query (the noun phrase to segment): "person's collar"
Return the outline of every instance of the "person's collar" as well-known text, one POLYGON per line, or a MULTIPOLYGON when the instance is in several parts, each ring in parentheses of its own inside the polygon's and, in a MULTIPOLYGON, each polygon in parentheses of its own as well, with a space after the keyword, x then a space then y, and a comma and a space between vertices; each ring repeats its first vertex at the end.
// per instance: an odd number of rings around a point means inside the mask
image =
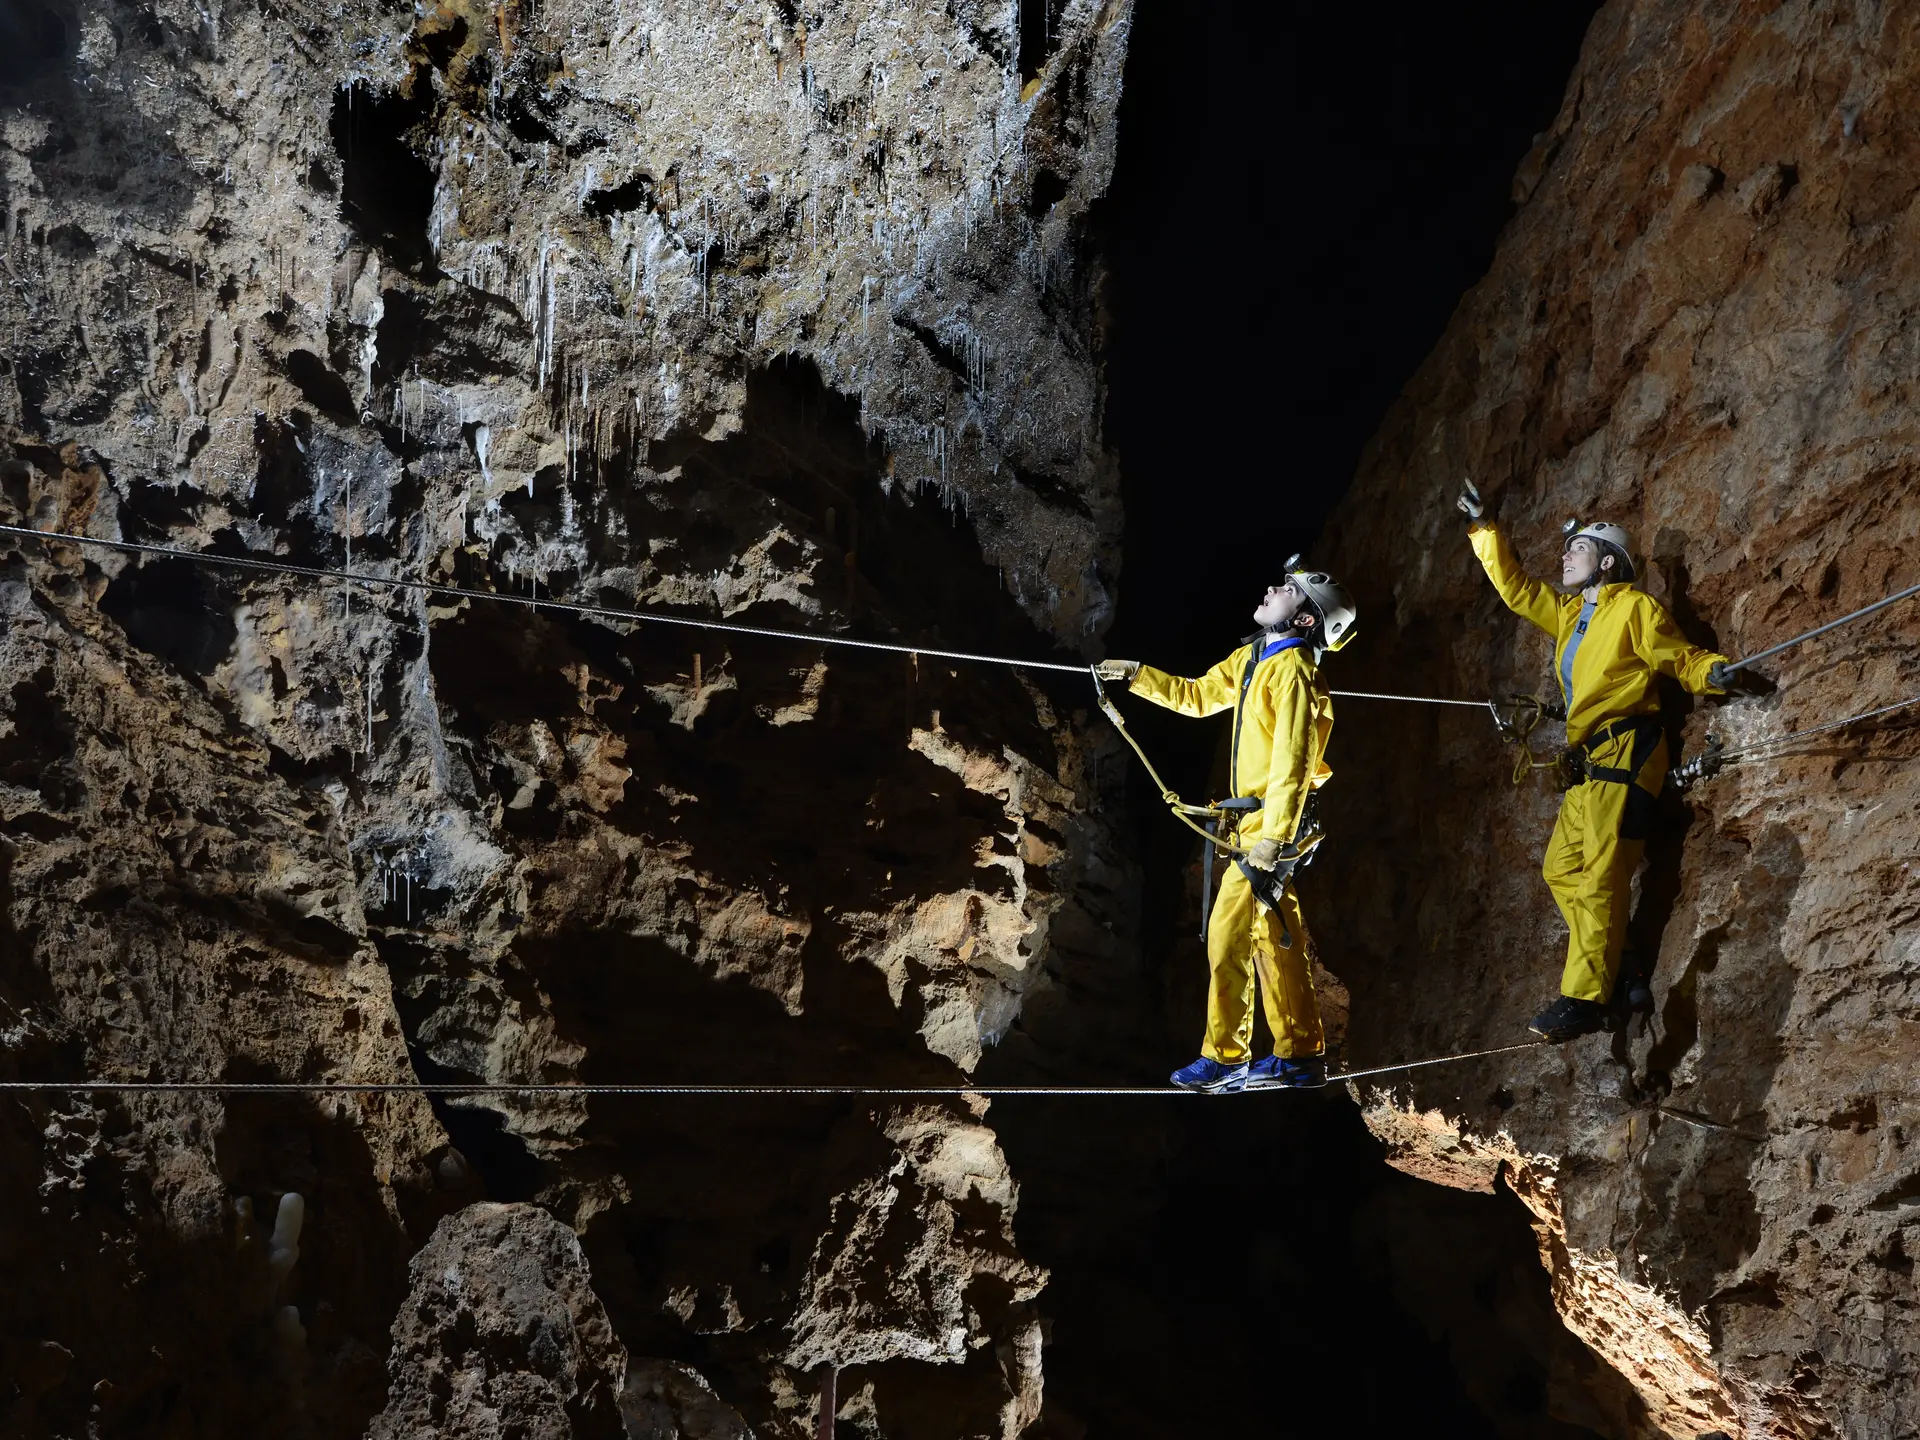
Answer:
POLYGON ((1296 646, 1312 650, 1313 643, 1309 633, 1290 626, 1264 630, 1256 639, 1257 653, 1263 658, 1277 646, 1292 648, 1296 646))

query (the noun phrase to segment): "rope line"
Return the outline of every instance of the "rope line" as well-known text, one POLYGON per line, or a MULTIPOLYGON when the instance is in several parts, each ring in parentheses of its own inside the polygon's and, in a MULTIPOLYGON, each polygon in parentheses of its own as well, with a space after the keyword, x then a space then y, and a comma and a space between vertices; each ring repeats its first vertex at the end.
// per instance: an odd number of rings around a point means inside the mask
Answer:
POLYGON ((1915 585, 1818 627, 1730 664, 1725 668, 1730 672, 1739 671, 1799 644, 1883 609, 1907 598, 1920 594, 1920 585, 1915 585))
POLYGON ((1398 1073, 1431 1066, 1481 1058, 1535 1048, 1550 1043, 1543 1038, 1506 1046, 1421 1060, 1328 1076, 1328 1084, 1346 1083, 1379 1075, 1398 1073))
POLYGON ((1842 719, 1792 732, 1786 735, 1752 742, 1737 749, 1721 752, 1716 758, 1719 763, 1726 763, 1780 747, 1816 735, 1829 732, 1920 704, 1920 695, 1915 695, 1888 705, 1842 719))
POLYGON ((229 556, 162 546, 0 524, 0 534, 229 567, 353 585, 357 584, 450 599, 495 601, 589 617, 679 626, 696 629, 1019 668, 1079 674, 1087 668, 1083 665, 1010 658, 719 621, 510 594, 361 572, 339 571, 247 556, 229 556))
POLYGON ((1195 821, 1194 816, 1217 818, 1229 813, 1214 807, 1193 806, 1187 803, 1164 780, 1140 743, 1132 736, 1120 711, 1109 697, 1096 667, 1088 667, 1098 706, 1140 760, 1161 797, 1175 819, 1200 835, 1210 844, 1242 859, 1252 852, 1235 844, 1195 821))
MULTIPOLYGON (((348 585, 361 585, 448 599, 493 601, 590 617, 678 626, 709 631, 1034 670, 1079 674, 1089 669, 1083 664, 1021 659, 706 619, 527 596, 354 571, 340 571, 253 556, 232 556, 181 548, 0 524, 0 534, 50 543, 76 545, 348 585)), ((1481 708, 1486 702, 1334 690, 1334 696, 1481 708)))
POLYGON ((1338 698, 1358 698, 1438 705, 1461 706, 1478 709, 1486 709, 1491 702, 1420 696, 1399 695, 1371 692, 1332 690, 1330 694, 1338 698))
MULTIPOLYGON (((465 1096, 469 1095, 586 1096, 854 1097, 859 1098, 1073 1096, 1104 1097, 1200 1094, 1173 1086, 1007 1086, 713 1085, 475 1082, 361 1082, 0 1080, 0 1093, 121 1093, 415 1095, 465 1096)), ((1534 1048, 1546 1041, 1530 1042, 1327 1076, 1329 1085, 1534 1048)))

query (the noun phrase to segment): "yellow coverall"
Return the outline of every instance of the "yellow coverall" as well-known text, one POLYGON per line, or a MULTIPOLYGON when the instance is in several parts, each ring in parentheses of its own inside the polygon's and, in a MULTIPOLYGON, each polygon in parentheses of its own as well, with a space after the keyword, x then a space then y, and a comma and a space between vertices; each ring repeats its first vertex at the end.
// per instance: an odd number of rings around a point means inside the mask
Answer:
MULTIPOLYGON (((1711 666, 1728 658, 1688 643, 1659 602, 1625 582, 1601 586, 1574 655, 1567 701, 1567 740, 1599 774, 1566 791, 1542 870, 1570 932, 1562 994, 1605 1004, 1613 992, 1629 911, 1631 878, 1644 852, 1652 810, 1668 770, 1668 747, 1658 717, 1657 675, 1670 675, 1695 694, 1722 693, 1707 682, 1711 666)), ((1507 540, 1490 521, 1470 526, 1471 545, 1506 606, 1555 638, 1555 674, 1565 674, 1565 653, 1576 635, 1586 604, 1580 594, 1562 595, 1524 574, 1507 540)))
MULTIPOLYGON (((1267 837, 1284 844, 1293 839, 1309 795, 1331 776, 1324 756, 1333 721, 1332 702, 1307 645, 1293 647, 1256 662, 1243 698, 1240 687, 1256 643, 1264 651, 1269 642, 1266 636, 1235 651, 1199 679, 1184 679, 1143 665, 1130 683, 1131 692, 1184 715, 1199 718, 1234 709, 1235 742, 1231 773, 1235 796, 1257 797, 1264 803, 1238 824, 1237 843, 1244 849, 1267 837)), ((1211 910, 1207 942, 1211 979, 1203 1055, 1221 1063, 1239 1064, 1250 1059, 1256 974, 1278 1055, 1289 1059, 1316 1056, 1324 1051, 1324 1035, 1311 981, 1310 942, 1293 889, 1288 887, 1278 913, 1263 909, 1238 866, 1228 865, 1211 910), (1282 922, 1293 944, 1283 944, 1282 922)))

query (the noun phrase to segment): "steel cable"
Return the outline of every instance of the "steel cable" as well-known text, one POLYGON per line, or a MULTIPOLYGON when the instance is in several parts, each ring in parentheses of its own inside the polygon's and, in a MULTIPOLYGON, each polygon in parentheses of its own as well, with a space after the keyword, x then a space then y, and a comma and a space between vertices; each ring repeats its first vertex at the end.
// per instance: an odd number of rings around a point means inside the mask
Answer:
POLYGON ((1019 668, 1081 674, 1085 665, 1010 658, 758 626, 526 596, 440 584, 414 579, 326 569, 255 557, 231 556, 0 524, 0 533, 48 542, 80 545, 351 585, 385 588, 450 599, 494 601, 591 617, 676 626, 719 632, 1019 668))
POLYGON ((1920 695, 1915 695, 1894 703, 1865 712, 1769 739, 1756 740, 1733 750, 1722 751, 1715 757, 1716 763, 1725 764, 1784 746, 1810 737, 1856 724, 1920 704, 1920 695))
POLYGON ((1728 673, 1739 671, 1799 644, 1883 609, 1907 598, 1920 594, 1920 585, 1915 585, 1827 623, 1735 662, 1730 662, 1725 668, 1728 673))
MULTIPOLYGON (((253 556, 232 556, 172 547, 0 524, 0 534, 58 544, 69 544, 349 585, 383 588, 449 599, 494 601, 597 618, 678 626, 710 631, 1017 668, 1079 674, 1089 670, 1085 664, 1038 661, 768 627, 518 595, 364 572, 340 571, 253 556)), ((1487 702, 1334 690, 1334 696, 1480 708, 1487 702)))
MULTIPOLYGON (((149 1093, 481 1096, 490 1095, 558 1096, 765 1097, 843 1097, 860 1098, 1074 1096, 1104 1097, 1201 1094, 1172 1086, 1007 1086, 713 1085, 473 1082, 365 1082, 0 1080, 0 1093, 149 1093)), ((1547 1042, 1539 1040, 1327 1076, 1328 1085, 1535 1048, 1547 1042)))
MULTIPOLYGON (((1091 666, 1004 657, 766 627, 483 590, 365 572, 341 571, 252 556, 235 556, 0 523, 0 535, 348 585, 362 585, 444 599, 494 601, 588 617, 677 626, 708 631, 1060 673, 1087 673, 1093 681, 1100 705, 1141 760, 1177 818, 1225 850, 1245 854, 1194 824, 1188 814, 1212 814, 1210 807, 1189 806, 1167 787, 1107 696, 1091 666)), ((346 1083, 186 1081, 0 1081, 0 1091, 23 1092, 284 1094, 581 1095, 736 1096, 762 1095, 875 1097, 1068 1095, 1083 1096, 1172 1095, 1194 1093, 1174 1087, 998 1087, 716 1086, 382 1082, 346 1083)), ((1532 1043, 1434 1058, 1328 1077, 1329 1084, 1531 1048, 1532 1043)), ((1489 702, 1368 692, 1333 690, 1334 697, 1484 708, 1489 702)))

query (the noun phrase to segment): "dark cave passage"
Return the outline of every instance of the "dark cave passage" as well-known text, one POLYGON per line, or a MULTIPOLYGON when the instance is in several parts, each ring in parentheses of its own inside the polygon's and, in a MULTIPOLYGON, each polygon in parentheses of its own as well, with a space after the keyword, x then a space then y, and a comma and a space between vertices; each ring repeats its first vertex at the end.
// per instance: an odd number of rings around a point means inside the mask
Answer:
MULTIPOLYGON (((672 1440, 809 1440, 831 1395, 841 1440, 1161 1440, 1172 1436, 1920 1434, 1906 1139, 1920 989, 1920 800, 1906 726, 1817 722, 1907 700, 1914 638, 1893 613, 1792 651, 1775 642, 1911 583, 1916 481, 1909 246, 1920 7, 1694 6, 1663 0, 1256 6, 1244 0, 638 7, 569 0, 311 6, 0 0, 0 311, 0 661, 0 1109, 0 1247, 18 1303, 0 1330, 0 1435, 427 1440, 466 1432, 672 1440), (1292 551, 1346 580, 1360 607, 1357 643, 1325 661, 1330 688, 1463 701, 1465 710, 1337 697, 1323 846, 1300 885, 1336 1061, 1391 1084, 1200 1099, 1166 1084, 1198 1049, 1206 991, 1195 836, 1172 821, 1086 680, 1096 650, 1192 676, 1220 661, 1292 551), (1520 1044, 1566 938, 1538 870, 1555 796, 1508 773, 1477 697, 1553 684, 1541 637, 1488 586, 1451 504, 1461 478, 1477 481, 1532 574, 1567 514, 1620 521, 1645 552, 1644 588, 1694 642, 1783 662, 1770 691, 1662 707, 1676 761, 1719 738, 1750 764, 1664 794, 1632 905, 1628 956, 1654 1003, 1591 1044, 1520 1044)), ((1189 801, 1223 795, 1227 730, 1120 697, 1138 736, 1189 801)))
POLYGON ((1391 401, 1433 347, 1463 293, 1484 276, 1512 206, 1514 170, 1555 116, 1597 0, 1538 6, 1515 0, 1478 5, 1264 6, 1242 0, 1186 6, 1140 5, 1130 47, 1115 179, 1106 206, 1115 308, 1107 431, 1122 457, 1127 514, 1121 602, 1109 653, 1149 652, 1174 667, 1211 664, 1237 635, 1270 566, 1311 545, 1391 401), (1172 178, 1199 206, 1191 223, 1204 245, 1168 247, 1167 187, 1172 178))
MULTIPOLYGON (((1308 549, 1386 408, 1438 337, 1461 293, 1482 276, 1507 217, 1513 169, 1556 111, 1594 3, 1557 7, 1256 7, 1227 1, 1197 8, 1140 7, 1130 50, 1117 175, 1107 208, 1116 302, 1107 427, 1121 454, 1127 514, 1120 609, 1106 651, 1195 675, 1252 628, 1247 613, 1290 552, 1308 549), (1211 242, 1257 246, 1243 276, 1170 260, 1163 221, 1167 178, 1211 200, 1211 242)), ((1591 1365, 1553 1310, 1525 1209, 1513 1196, 1455 1192, 1393 1172, 1346 1095, 1330 1092, 1163 1103, 1093 1102, 1074 1112, 1001 1104, 994 1118, 1023 1184, 1020 1236, 1054 1277, 1041 1305, 1053 1322, 1048 1358, 1048 1436, 1155 1437, 1220 1429, 1264 1436, 1384 1435, 1571 1436, 1592 1433, 1548 1414, 1552 1375, 1591 1365)), ((1077 1050, 1077 1035, 1036 1016, 986 1063, 994 1079, 1059 1074, 1074 1051, 1083 1071, 1149 1084, 1196 1053, 1206 961, 1195 941, 1192 837, 1170 821, 1134 771, 1128 787, 1145 877, 1141 936, 1161 1047, 1149 1057, 1077 1050)), ((1197 796, 1220 765, 1225 732, 1135 703, 1129 720, 1181 792, 1197 796)), ((1339 789, 1367 777, 1342 771, 1328 793, 1328 866, 1367 841, 1339 830, 1339 789)), ((1311 924, 1313 879, 1302 885, 1311 924)))

